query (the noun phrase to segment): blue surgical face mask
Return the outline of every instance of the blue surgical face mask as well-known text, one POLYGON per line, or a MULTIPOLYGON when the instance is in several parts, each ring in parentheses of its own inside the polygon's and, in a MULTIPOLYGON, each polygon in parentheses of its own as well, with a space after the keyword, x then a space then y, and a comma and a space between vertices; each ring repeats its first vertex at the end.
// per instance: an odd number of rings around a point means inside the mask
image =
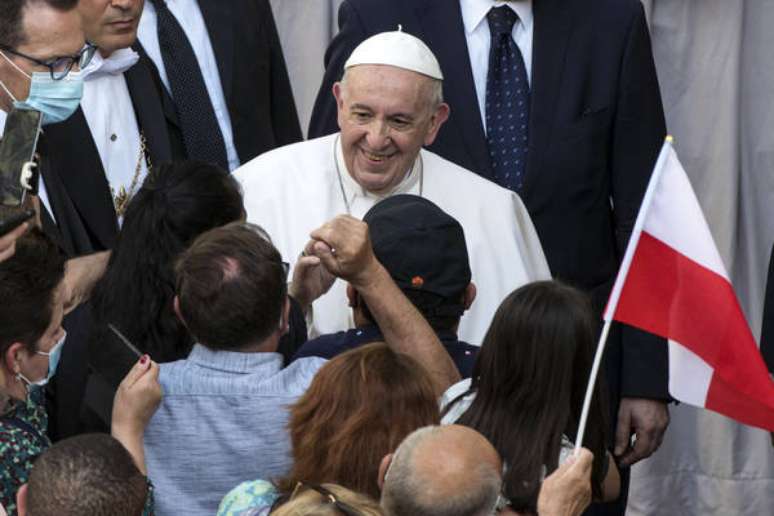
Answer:
POLYGON ((65 331, 59 340, 48 352, 36 351, 36 354, 47 356, 49 361, 48 372, 44 378, 34 382, 25 377, 21 372, 17 373, 17 376, 25 382, 29 386, 36 386, 41 387, 46 385, 54 375, 56 371, 67 334, 65 331))
POLYGON ((21 110, 36 110, 43 114, 42 125, 61 122, 67 119, 78 109, 83 93, 83 80, 80 72, 70 72, 63 79, 54 80, 49 72, 33 72, 31 76, 19 67, 3 53, 0 52, 3 58, 17 70, 31 80, 30 90, 27 99, 23 101, 17 100, 6 86, 0 81, 0 85, 14 102, 14 107, 21 110))

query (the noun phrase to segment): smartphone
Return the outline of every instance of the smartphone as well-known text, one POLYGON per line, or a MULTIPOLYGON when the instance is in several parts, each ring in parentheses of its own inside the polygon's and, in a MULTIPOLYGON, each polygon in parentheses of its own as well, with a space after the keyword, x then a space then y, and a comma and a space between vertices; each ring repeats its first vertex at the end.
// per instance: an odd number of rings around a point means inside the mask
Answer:
POLYGON ((12 109, 8 114, 6 121, 3 137, 0 141, 0 203, 5 206, 16 207, 23 205, 27 193, 36 193, 39 174, 35 168, 28 166, 34 161, 42 120, 40 111, 12 109), (26 176, 31 173, 31 178, 26 176))
POLYGON ((35 217, 36 212, 31 209, 27 209, 14 214, 4 220, 0 220, 0 237, 4 236, 15 229, 23 223, 35 217))

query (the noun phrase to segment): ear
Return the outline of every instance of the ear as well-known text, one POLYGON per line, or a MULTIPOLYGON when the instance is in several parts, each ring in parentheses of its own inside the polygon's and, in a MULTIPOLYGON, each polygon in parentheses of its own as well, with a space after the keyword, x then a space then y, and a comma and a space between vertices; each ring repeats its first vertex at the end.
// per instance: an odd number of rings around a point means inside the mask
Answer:
POLYGON ((16 497, 17 512, 18 516, 25 516, 27 513, 28 484, 26 483, 21 486, 17 492, 16 497))
POLYGON ((441 103, 432 116, 430 128, 429 128, 424 140, 424 145, 428 146, 432 144, 436 138, 440 128, 448 118, 450 113, 450 109, 449 105, 445 103, 441 103))
POLYGON ((332 92, 336 100, 337 110, 337 122, 340 130, 342 126, 344 121, 344 101, 343 86, 340 81, 333 84, 332 92))
POLYGON ((18 371, 18 365, 19 354, 25 350, 25 346, 20 342, 15 342, 7 349, 3 357, 2 356, 4 369, 13 375, 18 371))
POLYGON ((470 282, 466 288, 463 297, 463 306, 467 311, 473 303, 476 297, 477 293, 477 289, 474 283, 470 282))
POLYGON ((385 477, 393 458, 393 454, 391 453, 384 456, 381 461, 378 470, 378 476, 377 481, 380 491, 383 489, 385 477))
POLYGON ((176 295, 173 300, 173 309, 177 317, 182 324, 187 328, 187 325, 185 320, 181 313, 179 297, 176 295))
POLYGON ((348 301, 348 306, 351 308, 356 308, 359 303, 358 293, 352 285, 348 283, 346 289, 346 293, 348 301))
POLYGON ((289 297, 286 296, 281 318, 280 328, 279 328, 281 336, 286 334, 289 330, 289 323, 290 309, 291 305, 290 302, 289 297))

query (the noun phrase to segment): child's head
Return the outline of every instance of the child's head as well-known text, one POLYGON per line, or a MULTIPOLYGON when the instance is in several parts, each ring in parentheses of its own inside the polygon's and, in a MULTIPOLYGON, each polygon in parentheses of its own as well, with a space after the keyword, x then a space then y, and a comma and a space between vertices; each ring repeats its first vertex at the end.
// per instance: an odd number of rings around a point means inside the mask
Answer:
MULTIPOLYGON (((504 481, 506 494, 512 499, 517 510, 534 509, 541 473, 545 464, 548 474, 557 467, 562 435, 574 436, 593 359, 595 328, 590 302, 581 291, 555 281, 542 281, 526 285, 512 292, 500 305, 487 332, 474 368, 472 388, 476 391, 476 399, 458 422, 473 427, 489 439, 509 466, 504 481)), ((592 409, 586 446, 604 457, 605 415, 598 388, 592 409)))
POLYGON ((127 450, 116 439, 106 434, 86 434, 60 441, 42 454, 35 462, 27 484, 20 489, 17 499, 20 516, 49 516, 73 514, 87 514, 95 516, 138 516, 142 513, 147 493, 146 479, 136 466, 127 450))

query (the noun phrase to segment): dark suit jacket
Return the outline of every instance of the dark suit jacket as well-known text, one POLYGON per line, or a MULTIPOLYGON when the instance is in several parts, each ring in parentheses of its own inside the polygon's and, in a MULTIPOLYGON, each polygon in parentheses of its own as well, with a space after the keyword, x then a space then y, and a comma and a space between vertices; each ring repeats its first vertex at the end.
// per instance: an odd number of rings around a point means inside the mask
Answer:
MULTIPOLYGON (((295 105, 284 59, 273 16, 268 0, 221 0, 217 1, 198 1, 215 55, 224 95, 231 121, 234 143, 240 162, 244 163, 273 148, 300 141, 302 137, 295 105)), ((174 127, 173 132, 182 141, 179 123, 174 102, 163 87, 165 114, 174 127)))
MULTIPOLYGON (((47 213, 42 214, 44 229, 59 245, 69 257, 105 250, 113 247, 118 231, 117 220, 109 187, 98 151, 83 113, 80 107, 71 117, 62 123, 45 126, 38 151, 45 157, 41 172, 57 225, 47 213)), ((90 327, 84 306, 66 316, 64 325, 68 332, 67 344, 63 349, 60 365, 49 389, 51 394, 50 417, 50 435, 57 440, 92 428, 84 427, 80 415, 88 371, 88 338, 90 327)), ((173 159, 172 149, 152 64, 143 58, 124 73, 139 127, 145 134, 150 161, 155 164, 173 159)))
MULTIPOLYGON (((603 307, 636 218, 637 211, 665 134, 665 122, 643 9, 639 0, 535 0, 528 163, 521 195, 534 222, 554 276, 590 292, 599 311, 603 307)), ((492 173, 470 65, 459 0, 345 0, 339 11, 340 31, 326 52, 326 73, 310 123, 310 138, 337 131, 335 102, 330 92, 332 83, 340 78, 344 63, 357 43, 376 33, 395 29, 401 23, 403 30, 420 38, 435 52, 445 77, 444 94, 452 113, 430 150, 489 179, 492 173)), ((614 331, 607 352, 610 388, 614 395, 667 399, 666 345, 629 327, 614 331), (619 335, 622 331, 628 344, 621 350, 619 335)))
POLYGON ((764 301, 763 320, 760 341, 760 350, 770 372, 774 375, 774 248, 772 248, 767 279, 764 301))

